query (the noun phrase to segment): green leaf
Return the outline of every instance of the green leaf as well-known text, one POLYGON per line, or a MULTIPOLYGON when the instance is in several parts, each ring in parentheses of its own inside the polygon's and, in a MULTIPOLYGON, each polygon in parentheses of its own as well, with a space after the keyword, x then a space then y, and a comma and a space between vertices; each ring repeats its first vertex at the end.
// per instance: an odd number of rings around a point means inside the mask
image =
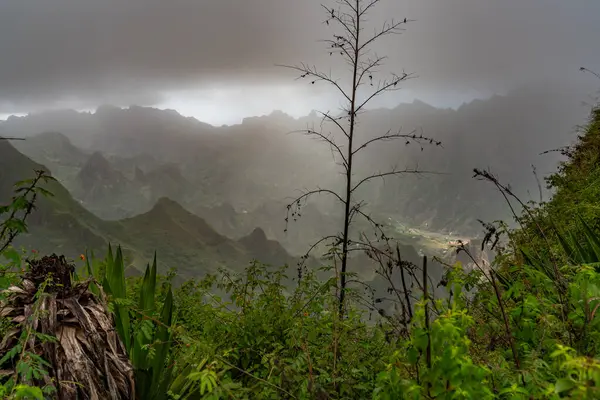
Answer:
MULTIPOLYGON (((124 265, 121 248, 122 247, 118 246, 116 255, 113 259, 111 246, 109 245, 108 254, 106 260, 106 272, 103 284, 104 290, 112 295, 114 300, 127 299, 126 290, 126 284, 124 274, 124 265)), ((131 350, 131 326, 128 307, 122 304, 114 304, 115 323, 117 330, 129 354, 131 350)))
POLYGON ((577 253, 576 250, 562 233, 553 225, 554 230, 561 245, 565 253, 571 262, 576 263, 581 263, 582 255, 577 253))
POLYGON ((172 323, 173 309, 173 296, 171 288, 169 288, 161 311, 160 322, 156 329, 154 340, 152 347, 155 351, 155 355, 148 364, 150 373, 152 374, 151 383, 152 387, 149 393, 166 393, 166 387, 171 381, 172 367, 167 370, 163 377, 163 372, 165 368, 171 345, 171 333, 170 328, 172 323))
POLYGON ((9 247, 1 254, 7 259, 8 259, 13 266, 20 266, 21 264, 21 256, 19 252, 15 249, 13 247, 9 247))
POLYGON ((575 385, 575 384, 572 380, 565 378, 561 378, 563 379, 558 379, 555 385, 555 392, 558 394, 571 390, 575 385))
POLYGON ((33 387, 20 384, 15 387, 15 399, 29 399, 33 398, 39 400, 44 400, 43 392, 42 392, 41 388, 37 387, 33 387))
MULTIPOLYGON (((141 322, 140 331, 136 335, 134 341, 131 359, 133 364, 136 368, 148 369, 148 351, 143 347, 155 341, 153 333, 154 327, 151 321, 145 320, 141 322)), ((155 254, 152 266, 147 265, 140 291, 139 307, 144 316, 148 316, 155 310, 155 301, 157 266, 155 254)))
POLYGON ((2 226, 6 229, 10 231, 14 231, 20 233, 28 232, 27 231, 27 227, 25 221, 18 219, 12 218, 14 219, 9 219, 3 222, 2 226))
POLYGON ((43 188, 39 187, 35 189, 37 190, 36 191, 46 197, 53 197, 54 195, 53 193, 43 188))
POLYGON ((589 263, 589 261, 594 259, 591 252, 590 251, 585 249, 575 235, 575 233, 571 231, 568 234, 571 243, 573 243, 574 247, 579 258, 579 263, 589 263))
POLYGON ((147 266, 144 276, 140 293, 140 302, 139 307, 143 312, 148 313, 154 311, 155 305, 156 278, 157 270, 156 253, 155 252, 152 267, 147 266))
POLYGON ((594 260, 587 260, 587 262, 596 262, 600 261, 600 236, 593 232, 593 231, 586 222, 580 215, 579 219, 583 226, 585 235, 588 242, 588 245, 592 251, 595 258, 594 260))
MULTIPOLYGON (((113 260, 107 266, 106 275, 111 288, 113 297, 118 298, 126 298, 126 285, 124 273, 124 265, 122 251, 120 246, 118 246, 116 254, 113 260)), ((110 253, 109 256, 110 259, 110 253)))
POLYGON ((11 209, 16 211, 23 210, 27 209, 29 205, 29 202, 26 197, 21 196, 14 199, 10 206, 11 209))

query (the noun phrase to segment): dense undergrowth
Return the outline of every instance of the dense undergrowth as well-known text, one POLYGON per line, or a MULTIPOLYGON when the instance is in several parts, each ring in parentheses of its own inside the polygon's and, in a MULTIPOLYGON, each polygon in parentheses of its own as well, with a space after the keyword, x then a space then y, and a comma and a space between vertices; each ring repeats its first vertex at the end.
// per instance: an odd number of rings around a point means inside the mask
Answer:
MULTIPOLYGON (((115 326, 132 366, 137 399, 427 399, 600 399, 600 232, 600 112, 597 108, 577 144, 565 153, 567 160, 547 182, 556 194, 544 204, 521 204, 523 212, 515 217, 521 228, 509 231, 501 224, 488 224, 489 238, 498 252, 493 266, 478 265, 468 272, 460 264, 449 266, 444 281, 449 297, 431 300, 427 291, 414 291, 413 309, 397 316, 365 310, 362 291, 357 290, 347 297, 345 317, 338 316, 336 268, 324 268, 332 278, 327 281, 317 280, 315 272, 306 271, 293 289, 282 284, 286 270, 254 264, 238 275, 224 272, 172 288, 173 274, 158 276, 156 260, 142 277, 125 279, 123 258, 119 248, 102 259, 82 257, 73 280, 89 282, 88 288, 113 315, 115 326)), ((56 381, 56 366, 45 358, 44 345, 58 339, 42 333, 25 318, 2 319, 2 329, 5 336, 16 323, 27 326, 12 349, 1 355, 2 383, 0 390, 4 398, 54 398, 65 383, 56 381), (27 346, 34 338, 40 345, 27 346)), ((20 190, 9 208, 0 208, 4 221, 1 227, 0 247, 27 229, 24 219, 30 210, 33 191, 20 190)), ((5 245, 1 284, 4 288, 21 283, 24 253, 5 245)), ((519 199, 493 175, 479 171, 478 175, 492 182, 513 205, 519 199)), ((44 298, 45 286, 41 285, 31 299, 32 309, 44 298)), ((2 300, 10 305, 10 297, 5 293, 2 300)))

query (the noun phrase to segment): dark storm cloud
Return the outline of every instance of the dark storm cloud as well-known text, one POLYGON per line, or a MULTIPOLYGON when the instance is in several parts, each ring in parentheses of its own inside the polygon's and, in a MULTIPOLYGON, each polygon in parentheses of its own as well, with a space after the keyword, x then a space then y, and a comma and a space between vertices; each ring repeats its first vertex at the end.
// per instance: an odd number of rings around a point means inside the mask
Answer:
MULTIPOLYGON (((327 33, 319 0, 1 0, 0 8, 0 112, 20 112, 39 105, 67 102, 90 106, 105 102, 151 104, 160 101, 162 93, 205 84, 290 83, 293 76, 288 71, 274 68, 273 64, 306 61, 327 67, 333 62, 316 41, 327 33)), ((592 0, 385 0, 370 18, 374 24, 391 15, 416 19, 404 35, 387 39, 378 50, 391 56, 389 68, 395 67, 417 72, 420 77, 417 87, 439 90, 504 90, 515 84, 545 77, 568 82, 579 65, 600 68, 600 2, 592 0)))

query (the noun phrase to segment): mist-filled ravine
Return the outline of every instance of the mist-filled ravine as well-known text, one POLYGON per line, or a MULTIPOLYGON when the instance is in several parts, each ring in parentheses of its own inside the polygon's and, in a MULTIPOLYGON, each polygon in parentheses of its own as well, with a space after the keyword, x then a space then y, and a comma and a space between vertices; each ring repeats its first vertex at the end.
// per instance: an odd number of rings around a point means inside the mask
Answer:
POLYGON ((542 0, 477 3, 471 0, 402 2, 388 0, 266 1, 148 2, 25 0, 0 5, 0 232, 0 397, 8 399, 564 399, 600 399, 600 200, 600 114, 597 98, 600 80, 598 5, 581 0, 564 3, 542 0))

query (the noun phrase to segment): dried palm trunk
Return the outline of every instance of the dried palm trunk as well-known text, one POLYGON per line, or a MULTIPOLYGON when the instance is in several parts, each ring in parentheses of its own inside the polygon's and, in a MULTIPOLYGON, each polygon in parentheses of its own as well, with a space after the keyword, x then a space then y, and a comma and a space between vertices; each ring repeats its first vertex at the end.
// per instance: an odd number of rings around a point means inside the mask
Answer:
POLYGON ((61 400, 80 399, 135 399, 132 367, 120 338, 114 328, 112 316, 107 310, 103 292, 99 289, 100 296, 94 295, 89 289, 92 279, 72 284, 71 277, 75 267, 68 264, 63 256, 53 255, 29 262, 30 268, 19 285, 6 289, 7 301, 0 305, 0 316, 11 318, 17 325, 7 333, 0 344, 0 358, 16 345, 23 332, 36 332, 56 337, 55 341, 41 340, 34 334, 26 335, 28 343, 22 343, 25 351, 36 353, 50 363, 49 376, 34 382, 22 382, 39 386, 53 383, 56 388, 56 398, 61 400))

